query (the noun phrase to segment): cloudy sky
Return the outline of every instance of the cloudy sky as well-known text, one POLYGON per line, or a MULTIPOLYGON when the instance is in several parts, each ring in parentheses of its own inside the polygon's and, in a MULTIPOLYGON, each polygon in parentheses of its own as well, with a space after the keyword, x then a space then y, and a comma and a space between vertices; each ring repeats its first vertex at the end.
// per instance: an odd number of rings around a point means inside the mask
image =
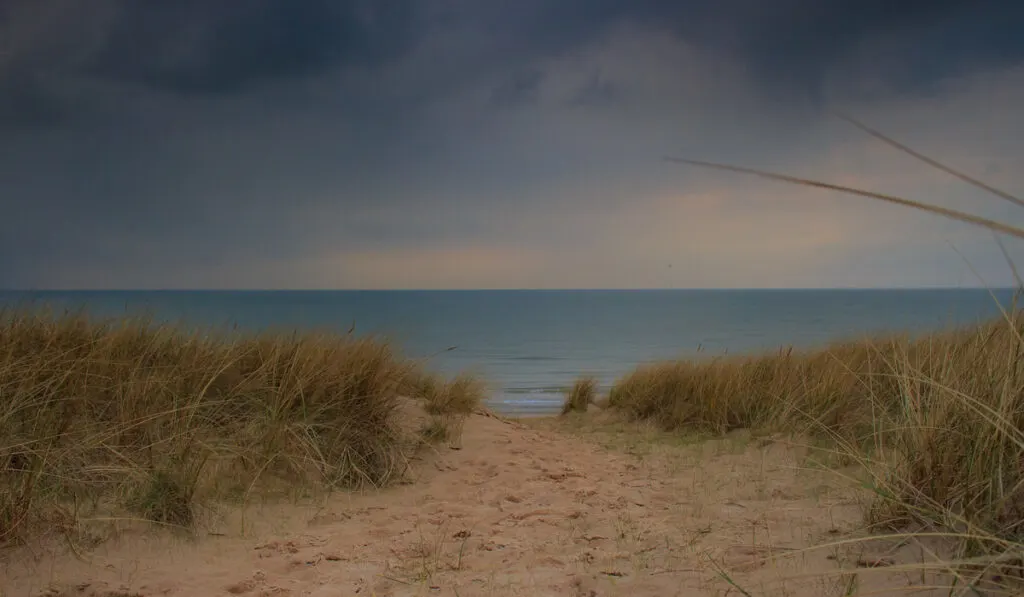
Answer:
MULTIPOLYGON (((833 115, 846 112, 929 155, 1020 196, 1024 188, 1024 3, 1011 0, 714 0, 175 0, 0 0, 0 288, 378 288, 865 287, 1008 284, 1010 272, 991 232, 871 200, 665 162, 666 155, 732 163, 861 186, 1024 225, 1024 210, 984 194, 875 140, 833 115)), ((1024 268, 1024 241, 1005 240, 1024 268)))

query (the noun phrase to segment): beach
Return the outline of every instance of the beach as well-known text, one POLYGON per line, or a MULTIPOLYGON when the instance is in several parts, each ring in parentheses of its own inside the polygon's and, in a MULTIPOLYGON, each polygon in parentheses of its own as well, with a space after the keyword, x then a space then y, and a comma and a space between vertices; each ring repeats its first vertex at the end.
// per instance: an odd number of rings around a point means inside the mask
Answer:
POLYGON ((1018 312, 946 331, 833 342, 822 349, 787 348, 721 357, 661 361, 637 367, 606 389, 593 377, 581 376, 563 392, 559 414, 494 412, 487 382, 469 373, 440 374, 383 341, 335 333, 216 335, 146 319, 97 320, 74 314, 9 312, 0 329, 4 347, 0 386, 8 397, 1 420, 4 494, 0 495, 0 595, 42 597, 148 597, 160 595, 733 595, 949 595, 952 586, 996 596, 1016 587, 1017 514, 1023 445, 1017 438, 1022 362, 1016 358, 1024 323, 1018 312))
POLYGON ((518 422, 483 413, 468 418, 458 450, 445 445, 421 454, 411 463, 410 484, 378 491, 336 494, 312 504, 253 506, 243 521, 237 511, 186 539, 152 530, 127 530, 79 558, 66 550, 22 552, 20 559, 6 562, 0 584, 7 595, 95 596, 222 595, 448 595, 736 595, 733 583, 756 595, 839 596, 852 575, 860 574, 860 590, 890 588, 882 594, 906 594, 906 575, 868 567, 875 561, 894 566, 920 556, 907 546, 897 553, 869 547, 805 549, 857 535, 863 525, 858 490, 833 471, 814 467, 808 450, 780 438, 737 436, 697 443, 672 441, 654 431, 622 428, 603 434, 581 432, 583 419, 572 430, 549 418, 518 422))
POLYGON ((0 597, 1024 597, 1024 172, 1024 2, 912 2, 888 8, 872 2, 314 1, 187 2, 0 0, 0 480, 0 597))

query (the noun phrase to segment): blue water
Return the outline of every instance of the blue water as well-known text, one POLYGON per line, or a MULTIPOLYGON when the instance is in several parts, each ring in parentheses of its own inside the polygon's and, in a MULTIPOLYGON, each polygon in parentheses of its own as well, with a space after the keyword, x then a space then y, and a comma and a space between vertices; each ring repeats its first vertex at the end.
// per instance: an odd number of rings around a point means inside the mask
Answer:
MULTIPOLYGON (((537 291, 365 291, 195 292, 191 291, 0 292, 0 306, 46 305, 58 309, 80 310, 102 317, 140 314, 191 326, 237 328, 248 330, 331 330, 345 333, 354 323, 357 334, 387 335, 407 355, 428 359, 430 367, 446 373, 468 370, 482 375, 492 387, 490 406, 504 413, 549 413, 561 406, 561 390, 581 374, 595 375, 604 387, 641 363, 672 358, 747 352, 787 345, 809 347, 878 332, 924 332, 972 322, 999 314, 996 300, 984 289, 928 290, 791 290, 537 291)), ((1012 291, 995 291, 998 301, 1008 306, 1012 291)))

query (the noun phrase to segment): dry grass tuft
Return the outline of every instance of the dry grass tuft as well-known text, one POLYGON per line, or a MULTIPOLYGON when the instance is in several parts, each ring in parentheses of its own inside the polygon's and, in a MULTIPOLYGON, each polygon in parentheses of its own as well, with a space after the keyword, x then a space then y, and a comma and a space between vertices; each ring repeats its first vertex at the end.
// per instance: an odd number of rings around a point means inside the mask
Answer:
MULTIPOLYGON (((770 428, 819 434, 851 440, 871 436, 882 422, 890 424, 904 420, 908 391, 930 397, 941 390, 927 380, 942 380, 949 386, 980 392, 979 379, 1003 379, 1017 375, 1017 363, 1005 358, 993 360, 994 354, 1005 355, 1014 349, 1024 326, 1024 317, 1017 317, 1013 326, 1001 320, 978 327, 913 339, 905 336, 834 344, 821 350, 797 351, 789 347, 770 354, 660 363, 642 367, 618 381, 611 390, 610 404, 635 418, 654 420, 667 429, 683 428, 719 433, 741 428, 770 428)), ((997 389, 990 385, 983 390, 991 395, 997 389)))
POLYGON ((480 379, 466 374, 459 375, 447 381, 434 374, 417 370, 409 374, 405 383, 406 393, 411 397, 422 401, 426 412, 430 418, 420 429, 420 434, 426 441, 434 443, 447 442, 453 447, 459 446, 463 427, 466 418, 479 408, 486 394, 486 387, 480 379))
POLYGON ((566 393, 566 398, 563 404, 561 413, 564 415, 574 412, 586 412, 590 404, 594 402, 596 398, 597 386, 597 380, 592 377, 583 377, 576 380, 574 384, 566 393))
POLYGON ((1024 541, 1024 357, 1024 312, 1010 318, 971 329, 912 340, 904 338, 836 345, 824 350, 799 353, 788 349, 764 356, 664 363, 641 368, 616 383, 611 394, 611 406, 635 419, 653 420, 666 429, 723 433, 743 427, 825 435, 865 458, 885 464, 875 478, 878 499, 871 516, 875 522, 897 525, 955 523, 958 528, 995 529, 1002 538, 1024 541))
MULTIPOLYGON (((53 316, 39 312, 0 313, 0 543, 15 541, 71 512, 76 516, 134 516, 174 526, 190 527, 202 501, 229 496, 244 498, 263 485, 283 484, 327 488, 385 485, 404 474, 407 454, 419 441, 398 424, 400 396, 417 365, 396 355, 384 341, 314 334, 281 336, 213 337, 138 320, 100 322, 73 315, 53 316)), ((447 385, 441 408, 464 413, 474 396, 475 381, 465 376, 447 385)))
POLYGON ((469 375, 461 374, 447 382, 435 375, 420 375, 413 387, 412 396, 424 400, 426 412, 433 415, 445 415, 450 414, 467 415, 473 412, 481 403, 486 393, 486 389, 480 380, 469 375))

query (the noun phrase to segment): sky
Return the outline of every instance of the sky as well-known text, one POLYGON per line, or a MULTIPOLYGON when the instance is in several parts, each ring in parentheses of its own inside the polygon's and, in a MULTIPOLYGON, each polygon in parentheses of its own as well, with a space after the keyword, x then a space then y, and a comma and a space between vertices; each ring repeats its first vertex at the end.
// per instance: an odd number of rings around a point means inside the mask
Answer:
MULTIPOLYGON (((991 231, 868 199, 667 162, 665 155, 724 162, 868 188, 1024 225, 1024 209, 979 191, 877 141, 835 115, 846 113, 928 155, 1018 196, 1024 192, 1024 3, 1008 0, 715 0, 246 0, 0 0, 0 289, 743 288, 989 286, 1012 285, 1012 273, 991 231)), ((1003 239, 1011 255, 1024 268, 1024 240, 1003 239)))

